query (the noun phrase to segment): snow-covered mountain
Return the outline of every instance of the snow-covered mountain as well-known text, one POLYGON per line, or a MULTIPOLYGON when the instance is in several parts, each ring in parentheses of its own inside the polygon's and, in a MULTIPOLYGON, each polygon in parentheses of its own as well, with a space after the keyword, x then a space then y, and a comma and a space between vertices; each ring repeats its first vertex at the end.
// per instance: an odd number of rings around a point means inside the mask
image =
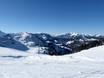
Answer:
POLYGON ((55 36, 45 33, 34 33, 36 34, 32 33, 25 32, 17 33, 9 33, 5 34, 2 32, 0 32, 1 33, 0 40, 0 46, 3 47, 11 48, 24 51, 32 51, 34 53, 35 50, 35 53, 41 53, 45 54, 54 55, 60 55, 69 54, 81 51, 82 50, 88 49, 93 47, 103 45, 104 43, 104 36, 100 35, 88 35, 84 34, 72 33, 68 33, 60 35, 55 36), (36 51, 37 49, 37 52, 36 51))
POLYGON ((0 32, 0 37, 4 36, 5 35, 7 34, 1 31, 0 32))
POLYGON ((12 34, 5 34, 4 36, 3 34, 1 38, 0 36, 0 47, 4 47, 16 49, 24 51, 28 50, 28 49, 25 45, 18 41, 17 41, 14 39, 13 38, 11 35, 12 34))

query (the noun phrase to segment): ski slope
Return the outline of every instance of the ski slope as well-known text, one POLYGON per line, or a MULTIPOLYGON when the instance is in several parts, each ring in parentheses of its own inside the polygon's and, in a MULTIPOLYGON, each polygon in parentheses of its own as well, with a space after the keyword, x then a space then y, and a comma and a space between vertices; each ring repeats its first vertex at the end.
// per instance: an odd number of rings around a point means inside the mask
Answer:
POLYGON ((0 78, 104 78, 104 46, 98 46, 100 47, 90 48, 92 49, 82 51, 78 53, 68 55, 60 56, 53 56, 38 54, 33 55, 28 53, 15 50, 11 49, 5 48, 0 47, 0 78), (13 56, 18 55, 24 56, 20 58, 6 57, 1 57, 5 55, 6 56, 11 55, 13 56))

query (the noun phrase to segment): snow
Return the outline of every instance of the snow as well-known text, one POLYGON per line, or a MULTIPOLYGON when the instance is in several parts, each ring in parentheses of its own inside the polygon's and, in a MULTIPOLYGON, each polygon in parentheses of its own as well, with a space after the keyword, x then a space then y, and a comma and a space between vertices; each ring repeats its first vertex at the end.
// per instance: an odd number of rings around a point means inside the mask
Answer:
POLYGON ((75 41, 69 41, 65 44, 70 44, 74 42, 75 41))
POLYGON ((72 33, 71 31, 70 35, 73 36, 77 36, 79 34, 77 33, 72 33))
POLYGON ((104 60, 104 46, 99 46, 99 47, 88 49, 90 50, 86 50, 82 51, 79 53, 77 54, 81 56, 82 55, 92 59, 96 61, 102 61, 100 60, 104 61, 103 58, 104 60))
POLYGON ((27 52, 31 54, 32 55, 38 54, 39 51, 41 47, 35 46, 37 47, 30 47, 30 48, 27 52))
POLYGON ((34 45, 35 43, 31 41, 30 41, 26 43, 23 43, 28 46, 34 45))
POLYGON ((92 39, 87 39, 87 41, 96 41, 98 39, 96 39, 90 38, 92 39))
POLYGON ((21 40, 25 40, 26 38, 26 37, 30 36, 29 33, 25 32, 18 33, 21 35, 20 41, 21 40))
POLYGON ((0 56, 28 56, 28 53, 23 52, 25 51, 20 51, 18 50, 12 49, 1 47, 0 48, 0 56))
POLYGON ((10 57, 6 59, 6 57, 0 57, 0 78, 104 78, 104 46, 98 46, 100 47, 90 48, 92 49, 82 51, 78 53, 68 55, 60 56, 51 56, 47 55, 37 54, 34 55, 23 52, 18 51, 16 50, 0 47, 0 56, 9 55, 18 55, 19 52, 19 55, 25 56, 27 57, 16 58, 10 57), (2 54, 3 53, 5 54, 2 54))
POLYGON ((41 37, 45 40, 47 40, 47 37, 44 35, 41 37))

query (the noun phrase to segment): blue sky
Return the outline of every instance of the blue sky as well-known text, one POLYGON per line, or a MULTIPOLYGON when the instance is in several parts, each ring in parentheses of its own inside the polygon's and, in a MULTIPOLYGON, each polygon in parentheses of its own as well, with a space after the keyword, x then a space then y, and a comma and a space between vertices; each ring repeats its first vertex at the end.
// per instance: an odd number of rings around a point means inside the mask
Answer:
POLYGON ((20 31, 27 32, 39 32, 56 33, 62 33, 71 32, 88 33, 104 33, 104 0, 0 0, 0 30, 4 31, 5 32, 22 32, 20 31))

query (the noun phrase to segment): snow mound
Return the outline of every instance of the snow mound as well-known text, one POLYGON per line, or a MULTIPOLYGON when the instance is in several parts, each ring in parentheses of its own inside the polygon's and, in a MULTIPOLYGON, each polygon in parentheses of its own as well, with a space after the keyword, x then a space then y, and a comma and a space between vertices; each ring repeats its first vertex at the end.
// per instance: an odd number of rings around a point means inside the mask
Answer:
POLYGON ((96 61, 104 61, 104 45, 102 46, 95 47, 87 50, 84 50, 80 52, 73 54, 67 56, 71 56, 71 57, 76 59, 79 60, 77 59, 82 60, 96 61))

